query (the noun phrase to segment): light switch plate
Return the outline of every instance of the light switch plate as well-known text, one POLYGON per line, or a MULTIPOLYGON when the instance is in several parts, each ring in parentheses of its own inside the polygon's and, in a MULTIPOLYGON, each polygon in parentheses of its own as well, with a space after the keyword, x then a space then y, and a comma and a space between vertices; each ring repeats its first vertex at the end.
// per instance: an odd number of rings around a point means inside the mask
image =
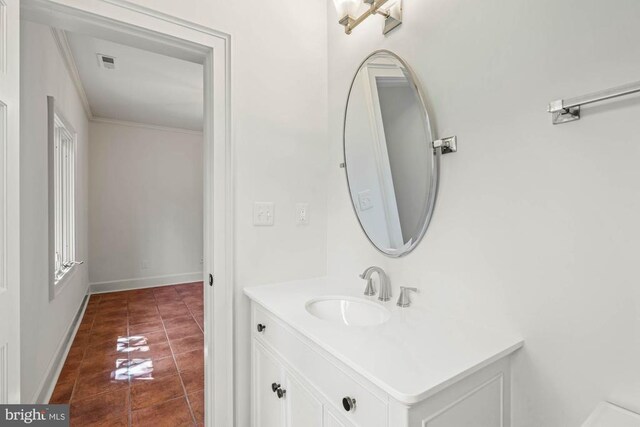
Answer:
POLYGON ((273 226, 274 222, 274 202, 254 202, 253 217, 253 222, 254 226, 273 226))
POLYGON ((368 210, 373 208, 373 204, 372 195, 370 190, 365 190, 358 193, 358 202, 360 211, 363 211, 368 210))
POLYGON ((301 225, 305 225, 309 224, 309 207, 308 203, 297 203, 296 206, 296 224, 301 225))

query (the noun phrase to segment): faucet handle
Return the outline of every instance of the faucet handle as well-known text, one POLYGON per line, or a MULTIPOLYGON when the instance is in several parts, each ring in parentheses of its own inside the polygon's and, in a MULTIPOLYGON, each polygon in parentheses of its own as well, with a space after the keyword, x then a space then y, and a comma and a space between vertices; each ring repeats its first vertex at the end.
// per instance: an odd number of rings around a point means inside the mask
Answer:
POLYGON ((414 287, 407 287, 401 286, 400 289, 400 295, 397 302, 397 305, 404 308, 409 307, 411 303, 411 301, 409 297, 409 291, 416 292, 417 294, 418 290, 418 289, 414 287))

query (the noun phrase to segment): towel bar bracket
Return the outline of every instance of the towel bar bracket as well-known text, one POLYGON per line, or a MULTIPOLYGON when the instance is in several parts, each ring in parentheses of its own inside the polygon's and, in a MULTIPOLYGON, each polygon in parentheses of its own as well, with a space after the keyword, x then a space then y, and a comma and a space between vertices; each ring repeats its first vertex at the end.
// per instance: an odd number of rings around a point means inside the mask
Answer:
POLYGON ((581 119, 580 118, 580 106, 576 106, 567 108, 562 108, 556 111, 552 111, 552 122, 554 125, 561 124, 581 119))

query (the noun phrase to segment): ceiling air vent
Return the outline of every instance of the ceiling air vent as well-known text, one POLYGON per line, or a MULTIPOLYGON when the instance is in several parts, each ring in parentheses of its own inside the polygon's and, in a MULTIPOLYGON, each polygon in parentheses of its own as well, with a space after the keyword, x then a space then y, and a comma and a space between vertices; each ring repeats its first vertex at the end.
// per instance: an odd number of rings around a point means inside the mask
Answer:
POLYGON ((97 54, 98 62, 100 68, 109 69, 107 70, 112 70, 116 69, 116 64, 115 59, 117 58, 110 56, 101 54, 97 54))

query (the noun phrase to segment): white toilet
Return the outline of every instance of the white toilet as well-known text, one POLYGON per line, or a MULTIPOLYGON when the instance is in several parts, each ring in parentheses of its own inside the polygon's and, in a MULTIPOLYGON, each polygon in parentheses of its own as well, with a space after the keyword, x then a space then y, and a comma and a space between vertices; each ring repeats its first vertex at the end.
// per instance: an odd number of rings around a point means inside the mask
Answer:
POLYGON ((613 404, 609 402, 601 402, 582 425, 582 427, 640 427, 640 414, 636 413, 613 404))

